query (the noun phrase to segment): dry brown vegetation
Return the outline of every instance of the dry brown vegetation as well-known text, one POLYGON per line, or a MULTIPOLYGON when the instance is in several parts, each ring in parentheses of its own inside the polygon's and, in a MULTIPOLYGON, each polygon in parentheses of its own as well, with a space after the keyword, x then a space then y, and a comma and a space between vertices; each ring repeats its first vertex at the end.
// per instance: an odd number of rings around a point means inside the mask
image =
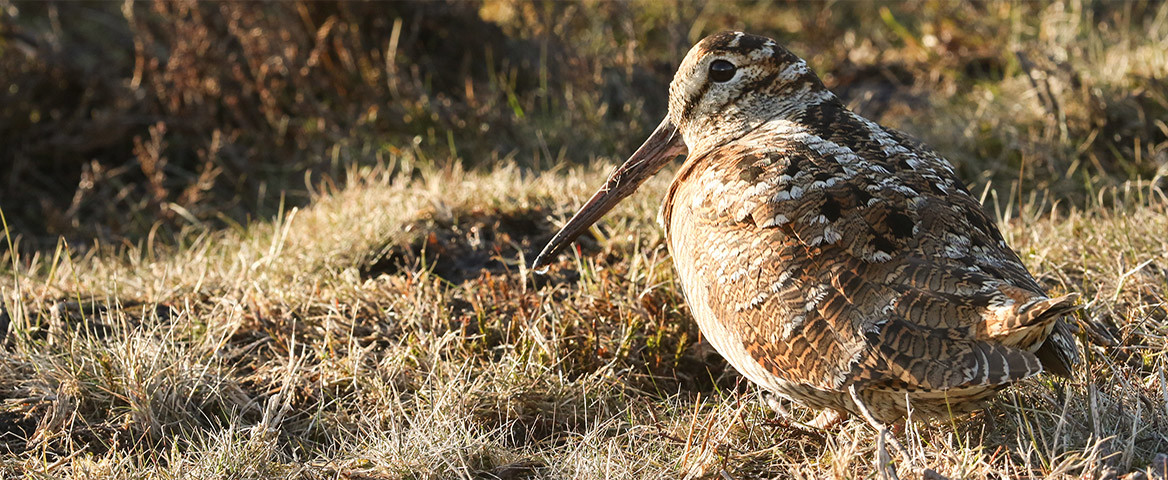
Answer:
POLYGON ((899 436, 910 452, 897 463, 904 478, 1153 477, 1168 465, 1168 347, 1168 7, 1160 3, 675 4, 561 3, 44 3, 0 1, 0 203, 5 229, 0 245, 0 470, 6 478, 643 478, 870 477, 875 434, 855 418, 829 433, 809 434, 784 427, 701 337, 680 296, 655 218, 668 171, 625 202, 543 278, 526 271, 531 256, 663 113, 667 79, 689 45, 713 30, 739 28, 776 37, 802 56, 860 113, 920 137, 954 161, 1028 266, 1053 293, 1080 292, 1084 365, 1069 382, 1043 377, 1007 390, 985 412, 934 424, 909 424, 899 436))

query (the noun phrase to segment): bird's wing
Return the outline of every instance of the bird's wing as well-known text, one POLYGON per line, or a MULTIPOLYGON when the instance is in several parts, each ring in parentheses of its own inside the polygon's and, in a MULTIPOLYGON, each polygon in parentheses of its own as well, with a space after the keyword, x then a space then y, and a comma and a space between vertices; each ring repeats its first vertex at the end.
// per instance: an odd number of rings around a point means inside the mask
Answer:
POLYGON ((1006 383, 1036 374, 1043 368, 1025 341, 1041 340, 1057 317, 1069 310, 1072 298, 1048 300, 978 205, 943 162, 934 156, 914 163, 930 168, 898 168, 894 157, 865 162, 854 149, 820 138, 795 136, 736 142, 686 163, 667 198, 665 213, 681 211, 700 222, 702 237, 688 253, 705 268, 703 281, 716 317, 740 334, 747 352, 782 379, 834 390, 853 382, 880 388, 931 390, 1006 383))

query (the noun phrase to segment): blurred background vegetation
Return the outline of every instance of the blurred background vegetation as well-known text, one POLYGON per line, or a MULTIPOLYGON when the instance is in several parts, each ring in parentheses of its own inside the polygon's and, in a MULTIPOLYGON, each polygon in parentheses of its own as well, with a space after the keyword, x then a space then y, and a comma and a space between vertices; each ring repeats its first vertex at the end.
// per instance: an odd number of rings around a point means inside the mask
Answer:
POLYGON ((376 163, 406 172, 421 165, 483 169, 516 163, 522 173, 629 154, 664 113, 667 86, 676 65, 695 40, 728 27, 774 37, 811 63, 828 85, 860 113, 928 141, 957 164, 962 175, 977 187, 992 185, 1002 199, 1037 192, 1074 206, 1090 200, 1101 188, 1136 178, 1160 178, 1168 161, 1168 32, 1163 5, 1151 2, 1017 3, 924 1, 911 3, 803 2, 700 3, 696 2, 368 2, 0 1, 0 209, 27 249, 52 247, 62 235, 78 247, 139 242, 148 235, 172 241, 189 229, 219 228, 274 214, 281 206, 306 202, 310 191, 341 183, 348 169, 376 163))

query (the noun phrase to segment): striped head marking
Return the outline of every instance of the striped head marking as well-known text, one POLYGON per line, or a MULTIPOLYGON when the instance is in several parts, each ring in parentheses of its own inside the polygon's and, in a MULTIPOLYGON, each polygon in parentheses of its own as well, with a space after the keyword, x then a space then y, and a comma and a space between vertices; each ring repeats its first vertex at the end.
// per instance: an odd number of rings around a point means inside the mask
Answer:
POLYGON ((688 52, 670 85, 669 119, 680 131, 692 157, 743 135, 771 119, 796 117, 810 106, 834 97, 802 60, 769 38, 737 32, 723 32, 704 38, 688 52))

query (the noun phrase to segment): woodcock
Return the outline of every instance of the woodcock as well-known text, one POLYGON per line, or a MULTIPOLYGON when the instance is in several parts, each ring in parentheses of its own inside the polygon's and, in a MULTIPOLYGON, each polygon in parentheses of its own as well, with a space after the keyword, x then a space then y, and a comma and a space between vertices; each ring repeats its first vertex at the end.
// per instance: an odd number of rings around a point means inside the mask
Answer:
POLYGON ((743 376, 772 393, 824 411, 816 425, 842 412, 869 413, 876 421, 890 423, 904 417, 910 404, 914 418, 946 416, 974 410, 1004 386, 1046 371, 1067 377, 1078 358, 1072 326, 1061 318, 1074 310, 1075 294, 1049 299, 944 158, 899 132, 879 125, 848 110, 805 63, 773 40, 738 32, 724 32, 705 38, 688 52, 670 85, 668 115, 646 141, 554 237, 533 263, 538 270, 622 199, 678 155, 687 154, 664 199, 661 220, 686 302, 705 337, 743 376))

